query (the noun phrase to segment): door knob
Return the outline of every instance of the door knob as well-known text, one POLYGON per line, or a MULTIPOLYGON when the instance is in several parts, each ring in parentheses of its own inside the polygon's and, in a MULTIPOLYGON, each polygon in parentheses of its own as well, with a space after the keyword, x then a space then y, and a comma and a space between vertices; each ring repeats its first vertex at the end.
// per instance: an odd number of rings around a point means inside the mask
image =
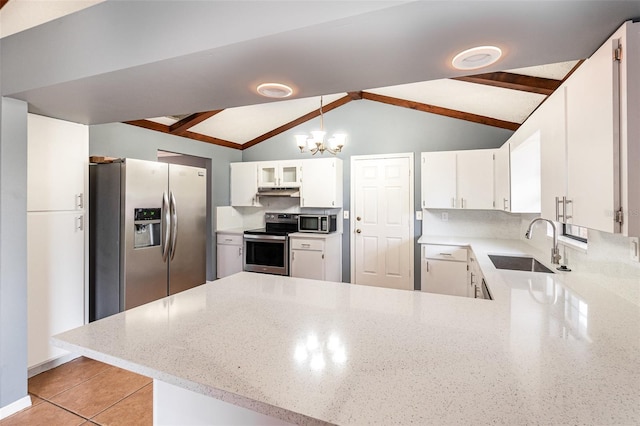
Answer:
POLYGON ((361 229, 356 229, 356 233, 359 233, 357 234, 361 233, 361 229))
POLYGON ((361 221, 361 217, 359 216, 357 216, 356 219, 357 221, 361 221))

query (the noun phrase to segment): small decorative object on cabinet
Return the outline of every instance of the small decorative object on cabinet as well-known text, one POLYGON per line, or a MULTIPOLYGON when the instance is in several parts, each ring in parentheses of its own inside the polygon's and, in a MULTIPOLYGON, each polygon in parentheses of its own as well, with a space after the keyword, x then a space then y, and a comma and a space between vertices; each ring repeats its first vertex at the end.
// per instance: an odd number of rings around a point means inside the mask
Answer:
POLYGON ((421 291, 435 293, 450 295, 468 297, 469 293, 467 281, 467 250, 465 247, 442 245, 423 244, 422 250, 421 273, 421 291))
POLYGON ((342 266, 341 234, 334 233, 330 234, 310 234, 296 233, 290 235, 290 276, 295 277, 330 281, 341 282, 342 266))
POLYGON ((217 251, 216 255, 217 259, 217 278, 222 278, 242 271, 243 249, 243 234, 221 232, 217 232, 217 251))

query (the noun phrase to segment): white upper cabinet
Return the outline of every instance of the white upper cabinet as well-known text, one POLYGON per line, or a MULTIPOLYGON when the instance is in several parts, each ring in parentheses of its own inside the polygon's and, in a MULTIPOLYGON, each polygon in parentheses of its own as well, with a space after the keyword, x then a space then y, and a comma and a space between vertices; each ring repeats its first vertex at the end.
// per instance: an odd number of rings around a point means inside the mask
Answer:
POLYGON ((230 190, 231 206, 237 207, 252 206, 261 206, 257 197, 258 179, 257 174, 258 170, 257 163, 253 162, 248 162, 244 163, 230 163, 230 190))
POLYGON ((523 141, 511 149, 510 158, 511 166, 511 211, 521 213, 539 213, 541 210, 541 179, 540 175, 541 165, 540 131, 538 130, 531 134, 523 141))
POLYGON ((331 208, 338 208, 343 206, 343 168, 342 159, 335 158, 306 159, 302 161, 302 179, 300 207, 331 208))
POLYGON ((436 208, 493 209, 494 199, 494 190, 493 185, 494 167, 493 150, 471 150, 465 151, 427 152, 421 154, 421 168, 422 208, 436 208))
POLYGON ((620 224, 614 220, 616 211, 620 210, 620 176, 618 172, 620 151, 619 116, 620 99, 619 72, 620 62, 614 59, 614 52, 622 43, 622 34, 617 34, 596 51, 566 82, 567 152, 567 202, 562 205, 566 222, 607 232, 621 232, 620 224))
POLYGON ((500 149, 494 151, 494 156, 495 160, 494 165, 494 208, 498 210, 511 211, 510 172, 510 147, 509 143, 505 143, 500 149))
POLYGON ((302 160, 293 160, 289 161, 278 161, 262 162, 258 163, 258 187, 299 187, 301 183, 301 170, 302 160))
POLYGON ((88 201, 85 192, 85 184, 88 180, 88 126, 32 114, 28 114, 28 170, 27 211, 69 211, 84 210, 85 206, 88 201))
POLYGON ((567 190, 566 116, 566 86, 561 86, 542 104, 535 114, 539 116, 540 142, 541 167, 540 171, 541 185, 541 211, 542 217, 561 222, 560 216, 560 203, 567 190))
POLYGON ((458 151, 457 156, 457 190, 459 203, 458 207, 465 209, 493 209, 494 205, 494 154, 495 150, 470 150, 468 151, 458 151))
POLYGON ((442 152, 425 152, 421 153, 421 178, 422 208, 457 208, 456 159, 456 152, 452 151, 444 151, 442 152))

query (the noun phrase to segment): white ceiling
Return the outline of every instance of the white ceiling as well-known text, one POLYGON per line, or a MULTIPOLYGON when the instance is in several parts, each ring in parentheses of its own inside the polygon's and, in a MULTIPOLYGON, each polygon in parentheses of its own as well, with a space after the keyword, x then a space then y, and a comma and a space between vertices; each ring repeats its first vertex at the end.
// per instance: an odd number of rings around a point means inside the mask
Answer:
MULTIPOLYGON (((537 94, 448 79, 437 80, 365 90, 368 92, 484 116, 517 123, 522 123, 547 96, 537 94)), ((320 97, 311 97, 226 109, 188 130, 241 145, 319 108, 320 97)), ((576 65, 577 61, 569 61, 561 63, 538 66, 508 71, 519 74, 561 80, 576 65)), ((177 122, 177 118, 167 117, 156 117, 149 120, 169 126, 177 122)), ((342 93, 322 97, 325 105, 347 94, 342 93)))
MULTIPOLYGON (((450 80, 434 81, 467 74, 450 68, 450 58, 460 50, 479 44, 497 44, 505 53, 503 60, 482 72, 517 68, 517 72, 560 79, 572 67, 573 61, 587 57, 625 20, 640 16, 640 1, 448 1, 385 1, 322 1, 284 2, 280 1, 200 2, 167 1, 157 2, 120 0, 107 1, 1 40, 2 94, 27 101, 32 112, 89 124, 123 121, 220 109, 225 110, 190 130, 241 144, 313 109, 319 95, 365 90, 520 123, 541 100, 541 96, 450 80), (254 93, 256 84, 268 80, 289 83, 295 87, 294 100, 274 104, 254 93), (564 65, 519 69, 560 62, 564 65)), ((29 0, 10 0, 3 12, 13 3, 29 0)))
POLYGON ((0 11, 0 38, 28 29, 78 11, 104 1, 105 0, 9 0, 0 11))

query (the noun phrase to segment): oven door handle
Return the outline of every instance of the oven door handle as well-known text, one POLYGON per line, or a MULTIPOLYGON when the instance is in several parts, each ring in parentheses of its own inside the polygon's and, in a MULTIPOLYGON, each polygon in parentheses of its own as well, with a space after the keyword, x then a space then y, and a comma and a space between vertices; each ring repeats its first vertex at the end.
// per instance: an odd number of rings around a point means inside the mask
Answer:
POLYGON ((244 234, 244 239, 247 240, 271 240, 282 241, 286 241, 287 237, 288 236, 272 235, 260 235, 244 234))

